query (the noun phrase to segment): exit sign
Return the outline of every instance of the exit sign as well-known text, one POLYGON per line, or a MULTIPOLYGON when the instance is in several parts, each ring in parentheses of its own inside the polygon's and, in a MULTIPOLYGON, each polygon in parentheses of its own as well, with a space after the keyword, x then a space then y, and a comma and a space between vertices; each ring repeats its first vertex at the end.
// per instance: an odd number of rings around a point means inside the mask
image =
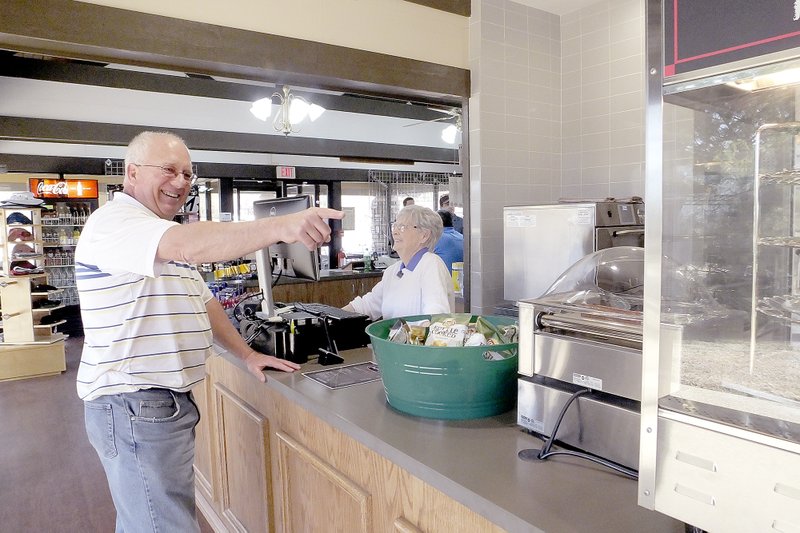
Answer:
POLYGON ((296 179, 295 167, 291 166, 277 166, 276 169, 277 178, 296 179))

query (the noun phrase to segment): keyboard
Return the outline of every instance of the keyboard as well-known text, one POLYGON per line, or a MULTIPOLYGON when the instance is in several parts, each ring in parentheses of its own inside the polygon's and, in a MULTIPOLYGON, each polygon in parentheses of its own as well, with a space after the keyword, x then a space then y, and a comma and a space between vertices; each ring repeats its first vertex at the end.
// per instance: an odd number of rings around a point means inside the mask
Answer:
POLYGON ((303 303, 298 302, 291 304, 298 311, 304 311, 313 315, 322 316, 336 320, 345 319, 363 319, 366 315, 358 313, 347 311, 341 308, 319 303, 303 303))

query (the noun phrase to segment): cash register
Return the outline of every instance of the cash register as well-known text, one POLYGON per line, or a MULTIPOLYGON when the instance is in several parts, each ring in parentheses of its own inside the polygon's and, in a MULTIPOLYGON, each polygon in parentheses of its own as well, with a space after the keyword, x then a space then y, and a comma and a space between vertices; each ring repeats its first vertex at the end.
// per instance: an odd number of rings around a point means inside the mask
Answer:
MULTIPOLYGON (((301 364, 317 357, 319 364, 332 364, 344 362, 338 351, 366 346, 369 340, 365 330, 370 321, 367 316, 324 304, 295 302, 279 304, 274 302, 272 292, 273 278, 284 276, 319 282, 320 277, 318 248, 310 251, 301 243, 289 244, 280 242, 256 252, 258 280, 262 296, 261 309, 246 311, 240 323, 240 332, 250 346, 260 352, 270 354, 301 364)), ((259 200, 252 204, 256 218, 285 215, 306 209, 312 206, 311 196, 304 196, 259 200)))

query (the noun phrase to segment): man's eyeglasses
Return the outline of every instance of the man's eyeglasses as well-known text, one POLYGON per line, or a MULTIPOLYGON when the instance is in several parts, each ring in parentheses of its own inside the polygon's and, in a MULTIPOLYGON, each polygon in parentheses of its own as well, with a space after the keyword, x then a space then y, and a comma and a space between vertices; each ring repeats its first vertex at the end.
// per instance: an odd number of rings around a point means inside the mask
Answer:
POLYGON ((418 227, 417 225, 403 224, 393 223, 392 226, 392 231, 399 233, 403 233, 408 228, 412 228, 417 229, 418 227))
POLYGON ((192 184, 196 183, 197 177, 194 173, 186 171, 181 171, 170 165, 137 164, 133 164, 136 166, 156 168, 160 169, 165 177, 173 177, 182 176, 184 180, 192 184))

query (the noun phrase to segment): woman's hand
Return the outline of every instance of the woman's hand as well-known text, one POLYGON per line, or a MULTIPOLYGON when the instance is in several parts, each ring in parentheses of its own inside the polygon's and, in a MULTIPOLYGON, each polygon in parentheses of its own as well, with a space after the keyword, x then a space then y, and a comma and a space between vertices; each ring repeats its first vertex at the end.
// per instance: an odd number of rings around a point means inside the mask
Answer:
POLYGON ((290 361, 272 356, 265 355, 252 350, 245 360, 246 365, 249 371, 259 379, 262 383, 266 382, 266 377, 262 371, 266 368, 271 368, 287 372, 293 372, 300 369, 300 365, 290 361))

